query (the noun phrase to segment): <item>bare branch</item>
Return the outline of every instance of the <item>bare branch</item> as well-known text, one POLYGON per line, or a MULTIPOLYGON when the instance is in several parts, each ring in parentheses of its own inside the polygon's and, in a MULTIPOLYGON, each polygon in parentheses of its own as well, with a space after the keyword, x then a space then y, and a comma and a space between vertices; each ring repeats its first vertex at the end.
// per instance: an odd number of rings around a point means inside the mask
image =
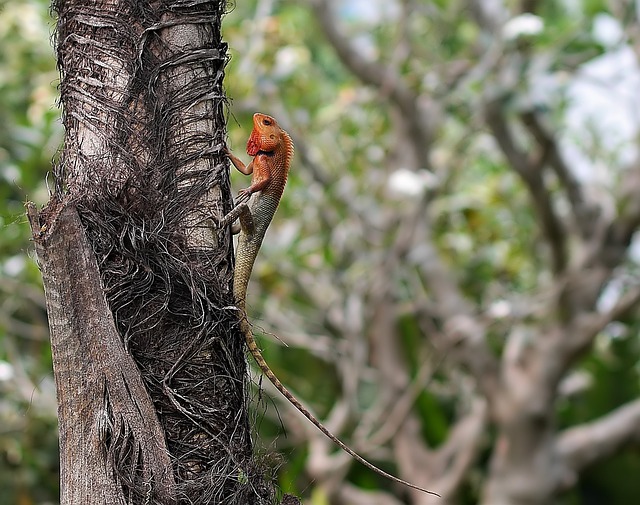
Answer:
POLYGON ((506 20, 509 14, 502 0, 471 0, 469 3, 471 14, 475 19, 479 26, 491 33, 496 33, 500 31, 502 25, 506 20))
POLYGON ((421 367, 415 379, 392 407, 390 411, 386 413, 384 421, 380 428, 369 437, 369 443, 374 444, 381 445, 386 443, 395 436, 410 413, 413 406, 416 400, 423 390, 425 390, 425 385, 433 375, 435 368, 432 363, 427 361, 421 367))
MULTIPOLYGON (((487 419, 488 408, 485 400, 477 398, 472 404, 469 412, 458 420, 451 429, 448 436, 447 442, 436 451, 425 451, 422 445, 414 443, 420 438, 421 424, 415 416, 410 416, 406 421, 401 430, 394 439, 396 448, 396 457, 401 471, 415 482, 428 482, 442 496, 442 500, 452 500, 458 492, 462 483, 467 476, 469 468, 475 463, 479 450, 487 419)), ((431 503, 430 498, 416 495, 416 503, 431 503)))
POLYGON ((595 253, 601 256, 603 264, 610 268, 615 268, 626 256, 628 248, 636 231, 640 228, 640 199, 638 195, 640 191, 640 158, 634 167, 628 170, 623 177, 620 187, 619 206, 620 210, 618 215, 610 224, 602 238, 598 249, 595 253))
POLYGON ((376 61, 367 60, 351 43, 347 36, 339 30, 338 21, 333 13, 331 1, 325 0, 308 0, 327 39, 333 47, 343 64, 359 79, 365 84, 374 87, 382 94, 388 96, 392 103, 400 110, 402 119, 407 124, 406 131, 421 168, 429 168, 428 148, 432 140, 433 126, 431 122, 435 116, 434 103, 424 97, 420 97, 409 88, 399 74, 392 67, 376 61))
POLYGON ((552 255, 552 269, 554 273, 559 273, 565 270, 567 264, 566 241, 566 230, 554 210, 550 194, 544 183, 540 168, 537 164, 532 163, 525 153, 519 149, 504 116, 504 112, 501 100, 494 100, 486 105, 486 121, 507 160, 526 185, 533 202, 537 214, 539 215, 543 233, 550 247, 552 255))
POLYGON ((469 413, 457 421, 450 431, 447 443, 438 450, 437 459, 446 469, 441 472, 442 478, 436 483, 437 488, 445 499, 454 495, 460 487, 470 468, 476 461, 487 420, 488 407, 485 401, 478 398, 472 405, 469 413))
POLYGON ((405 84, 400 76, 389 66, 385 66, 380 63, 365 59, 353 46, 345 35, 340 31, 337 20, 333 13, 331 2, 326 0, 309 0, 321 27, 327 38, 332 45, 343 64, 357 77, 364 83, 378 89, 387 91, 390 97, 403 111, 415 106, 416 96, 405 84))
POLYGON ((598 217, 599 209, 591 202, 587 201, 582 190, 582 186, 574 176, 561 155, 557 142, 541 123, 540 119, 534 111, 527 111, 521 115, 522 121, 539 144, 543 151, 543 156, 555 172, 564 188, 571 206, 575 221, 583 238, 587 239, 591 237, 595 231, 594 220, 598 217))
POLYGON ((485 326, 476 315, 470 302, 465 298, 456 282, 456 276, 442 259, 434 247, 427 227, 423 232, 427 235, 420 246, 422 254, 419 270, 425 284, 429 287, 430 304, 426 300, 418 306, 427 307, 432 306, 435 317, 443 321, 444 331, 431 333, 433 337, 441 337, 443 349, 451 349, 450 357, 466 367, 476 379, 485 398, 492 402, 498 389, 499 375, 499 363, 487 346, 485 326))
POLYGON ((640 287, 630 291, 620 298, 613 308, 604 313, 597 313, 585 314, 578 317, 571 332, 572 338, 565 341, 563 347, 567 356, 567 363, 571 362, 589 347, 598 333, 604 329, 608 324, 622 318, 640 305, 640 287))
POLYGON ((571 428, 566 430, 559 435, 556 443, 557 447, 557 452, 567 467, 574 472, 578 472, 591 464, 609 457, 624 446, 630 444, 640 444, 640 398, 614 410, 608 414, 592 422, 571 428))
MULTIPOLYGON (((611 310, 604 313, 588 312, 582 308, 578 310, 579 315, 566 325, 560 324, 546 329, 542 343, 533 350, 533 355, 530 351, 529 359, 539 364, 535 367, 539 372, 536 379, 541 383, 537 385, 547 392, 551 385, 554 389, 575 361, 589 350, 595 337, 611 322, 619 320, 640 304, 640 287, 631 290, 622 297, 611 310)), ((576 286, 568 291, 589 291, 593 289, 587 285, 582 288, 576 286)), ((528 377, 526 385, 533 386, 532 379, 528 377)), ((583 272, 584 276, 589 277, 592 272, 583 272)), ((594 282, 587 279, 586 285, 594 282)))

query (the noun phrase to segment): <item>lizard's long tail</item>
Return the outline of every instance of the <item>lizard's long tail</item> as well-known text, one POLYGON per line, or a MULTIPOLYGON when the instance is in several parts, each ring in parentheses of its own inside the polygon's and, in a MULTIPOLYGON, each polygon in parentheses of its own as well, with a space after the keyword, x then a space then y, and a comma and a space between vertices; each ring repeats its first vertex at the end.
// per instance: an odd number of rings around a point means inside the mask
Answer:
POLYGON ((357 461, 373 471, 393 481, 423 492, 440 497, 440 495, 432 491, 420 487, 388 473, 371 463, 354 451, 333 434, 303 406, 295 396, 286 388, 272 371, 262 355, 253 336, 251 326, 244 314, 241 320, 241 329, 244 334, 248 349, 262 371, 283 396, 325 435, 344 451, 354 458, 357 461))

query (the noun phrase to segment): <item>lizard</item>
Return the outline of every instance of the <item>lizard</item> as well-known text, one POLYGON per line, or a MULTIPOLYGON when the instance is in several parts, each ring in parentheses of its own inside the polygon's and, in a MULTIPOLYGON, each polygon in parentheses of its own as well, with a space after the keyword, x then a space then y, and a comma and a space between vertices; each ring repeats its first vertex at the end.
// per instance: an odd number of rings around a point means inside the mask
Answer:
POLYGON ((227 156, 236 169, 245 175, 252 175, 251 185, 238 193, 238 203, 218 224, 218 228, 231 224, 237 219, 241 222, 236 253, 233 287, 233 294, 240 313, 240 329, 245 339, 247 347, 262 372, 285 398, 326 436, 345 452, 369 469, 393 481, 429 494, 439 495, 397 477, 379 468, 358 454, 333 434, 284 386, 266 362, 254 338, 251 325, 246 314, 246 294, 251 273, 257 256, 268 227, 276 211, 285 188, 294 151, 293 141, 289 135, 272 116, 256 112, 253 116, 253 129, 247 142, 246 153, 253 158, 247 166, 227 148, 227 156), (250 205, 249 200, 254 193, 258 193, 250 205))

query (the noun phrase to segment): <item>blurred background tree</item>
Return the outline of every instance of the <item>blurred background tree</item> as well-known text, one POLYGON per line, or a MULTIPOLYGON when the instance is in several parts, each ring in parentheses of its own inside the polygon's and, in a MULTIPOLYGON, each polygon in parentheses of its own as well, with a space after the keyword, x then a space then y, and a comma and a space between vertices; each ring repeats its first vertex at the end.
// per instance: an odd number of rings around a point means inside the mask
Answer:
MULTIPOLYGON (((627 504, 640 494, 640 483, 629 477, 640 473, 640 316, 640 243, 634 235, 640 224, 640 65, 640 11, 633 0, 396 1, 255 0, 231 4, 224 32, 233 56, 228 68, 227 89, 231 101, 230 146, 239 152, 250 130, 250 115, 257 110, 274 115, 293 136, 297 148, 291 182, 254 271, 248 302, 250 316, 265 335, 260 342, 276 374, 346 442, 382 467, 444 495, 438 500, 393 487, 340 453, 262 381, 277 409, 264 397, 255 418, 265 452, 281 451, 280 486, 314 504, 482 503, 487 504, 627 504)), ((57 499, 55 408, 43 302, 37 269, 29 256, 28 229, 21 204, 26 198, 46 202, 46 174, 60 139, 47 1, 0 0, 0 439, 0 503, 54 503, 57 499)), ((247 184, 234 175, 238 188, 247 184)))
POLYGON ((50 41, 53 24, 46 0, 0 0, 0 503, 27 505, 34 503, 56 503, 58 492, 58 466, 55 391, 53 381, 46 315, 40 275, 31 254, 28 225, 25 219, 23 204, 27 196, 41 204, 47 202, 46 175, 62 137, 56 101, 56 82, 58 77, 50 41))

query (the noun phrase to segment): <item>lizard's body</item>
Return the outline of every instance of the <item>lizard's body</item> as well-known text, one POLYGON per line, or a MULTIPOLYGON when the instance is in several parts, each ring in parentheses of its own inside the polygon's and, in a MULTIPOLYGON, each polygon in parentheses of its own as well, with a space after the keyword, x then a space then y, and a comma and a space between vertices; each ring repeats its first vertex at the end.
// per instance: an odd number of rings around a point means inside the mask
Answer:
POLYGON ((394 481, 430 494, 436 494, 394 476, 380 469, 359 455, 335 436, 300 403, 297 399, 280 381, 269 367, 255 341, 246 313, 246 292, 253 266, 265 234, 277 208, 285 187, 294 150, 292 140, 273 118, 264 114, 256 113, 253 117, 254 126, 247 144, 247 152, 254 160, 247 166, 238 158, 227 151, 228 156, 235 167, 242 173, 246 175, 252 174, 252 185, 238 193, 240 202, 220 223, 220 227, 226 225, 239 218, 241 227, 237 249, 234 276, 233 292, 237 306, 240 310, 240 328, 245 337, 247 347, 261 370, 286 399, 333 442, 359 462, 379 474, 394 481), (251 195, 259 191, 250 206, 246 202, 251 195))

